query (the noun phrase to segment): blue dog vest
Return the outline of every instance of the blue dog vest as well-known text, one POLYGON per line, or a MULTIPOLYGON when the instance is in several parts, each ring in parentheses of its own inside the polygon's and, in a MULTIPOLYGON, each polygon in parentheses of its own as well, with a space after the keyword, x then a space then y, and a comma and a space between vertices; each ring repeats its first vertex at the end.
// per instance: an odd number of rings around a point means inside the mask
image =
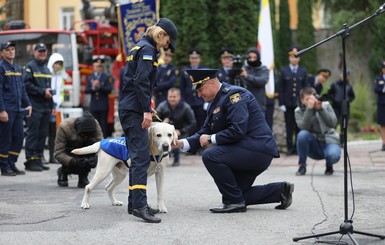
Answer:
POLYGON ((100 146, 102 150, 111 155, 123 161, 127 161, 128 160, 130 156, 128 150, 126 146, 126 141, 125 137, 120 137, 118 138, 108 139, 104 139, 100 142, 100 146))

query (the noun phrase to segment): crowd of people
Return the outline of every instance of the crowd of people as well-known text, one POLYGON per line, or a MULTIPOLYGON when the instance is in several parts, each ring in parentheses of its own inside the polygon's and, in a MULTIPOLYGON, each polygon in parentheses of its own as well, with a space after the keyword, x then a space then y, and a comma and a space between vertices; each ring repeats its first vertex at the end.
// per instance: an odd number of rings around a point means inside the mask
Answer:
MULTIPOLYGON (((124 67, 120 72, 119 101, 119 117, 131 158, 131 166, 129 170, 129 186, 128 206, 132 214, 150 223, 162 222, 147 204, 146 190, 147 178, 147 169, 150 163, 147 128, 151 125, 155 113, 164 121, 174 125, 179 139, 173 146, 173 167, 181 164, 180 151, 202 155, 202 161, 222 195, 222 205, 209 210, 214 213, 245 212, 250 204, 281 203, 275 208, 284 210, 291 205, 294 184, 283 181, 260 186, 253 186, 254 180, 270 166, 272 159, 280 156, 272 129, 275 98, 266 98, 265 87, 269 80, 269 69, 262 64, 260 51, 254 46, 245 51, 245 60, 240 69, 233 69, 234 54, 230 48, 223 48, 219 54, 221 68, 211 69, 201 63, 202 52, 194 48, 188 52, 188 65, 179 69, 172 64, 173 52, 176 48, 177 29, 173 22, 166 18, 162 18, 153 26, 149 27, 139 42, 131 49, 124 67), (158 66, 159 51, 164 50, 161 62, 158 66)), ((26 121, 25 142, 25 171, 49 170, 48 162, 61 164, 57 171, 59 187, 68 187, 68 174, 79 175, 78 187, 83 188, 89 183, 88 174, 96 165, 97 160, 95 155, 76 156, 71 153, 73 149, 90 145, 108 136, 107 118, 109 107, 109 95, 112 90, 112 78, 103 72, 104 59, 95 56, 92 73, 88 78, 85 93, 90 95, 89 111, 79 117, 66 119, 58 125, 57 114, 63 101, 63 81, 71 79, 65 71, 63 55, 53 53, 46 64, 48 49, 44 42, 34 45, 33 58, 23 69, 13 62, 16 48, 14 43, 7 42, 0 45, 2 59, 0 65, 0 159, 1 175, 6 176, 22 175, 26 172, 18 169, 16 163, 23 145, 24 135, 23 121, 26 121), (47 136, 49 149, 49 161, 45 161, 44 152, 47 136)), ((322 67, 314 76, 309 76, 305 67, 300 65, 300 58, 295 56, 300 47, 294 46, 288 50, 288 65, 282 67, 276 80, 279 109, 284 112, 286 135, 287 156, 297 154, 299 167, 295 175, 305 175, 307 157, 326 160, 325 175, 333 175, 333 164, 339 162, 341 138, 336 129, 341 117, 343 84, 347 84, 347 115, 349 115, 349 104, 356 98, 349 80, 350 72, 345 82, 342 76, 325 92, 323 86, 331 75, 331 70, 322 67)), ((381 126, 382 150, 385 150, 385 61, 381 66, 381 73, 376 78, 375 91, 378 95, 377 120, 381 126)))

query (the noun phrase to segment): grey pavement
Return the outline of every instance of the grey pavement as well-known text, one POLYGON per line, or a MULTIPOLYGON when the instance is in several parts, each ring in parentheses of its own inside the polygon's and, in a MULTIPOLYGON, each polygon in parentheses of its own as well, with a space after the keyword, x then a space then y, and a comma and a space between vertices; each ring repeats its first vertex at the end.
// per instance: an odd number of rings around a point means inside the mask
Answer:
MULTIPOLYGON (((164 244, 255 244, 272 245, 295 244, 314 244, 317 239, 309 239, 293 243, 293 237, 297 237, 336 231, 344 221, 343 157, 335 167, 335 173, 331 176, 324 176, 325 165, 324 161, 309 160, 307 174, 303 176, 295 176, 298 156, 287 157, 283 153, 280 159, 274 159, 270 168, 255 180, 255 184, 264 184, 277 181, 289 181, 294 183, 293 204, 286 210, 274 210, 275 204, 249 206, 247 213, 225 214, 213 214, 208 211, 220 203, 221 197, 211 177, 205 169, 199 156, 182 156, 182 164, 178 167, 168 167, 165 174, 164 193, 168 213, 157 215, 162 218, 161 224, 147 224, 127 213, 128 178, 116 190, 116 198, 125 202, 125 206, 115 207, 111 205, 104 189, 107 179, 91 193, 89 210, 81 210, 80 205, 84 190, 77 188, 77 175, 69 179, 70 188, 59 188, 56 183, 57 179, 56 170, 60 165, 50 164, 51 170, 42 172, 27 172, 25 176, 8 177, 0 176, 0 244, 164 244)), ((379 151, 382 143, 378 141, 353 142, 348 144, 348 151, 351 164, 354 192, 354 215, 352 219, 354 230, 385 235, 385 152, 379 151)), ((385 240, 356 234, 352 235, 359 244, 385 244, 385 240)), ((148 182, 148 200, 151 205, 156 205, 155 182, 152 176, 148 182)), ((338 234, 318 239, 324 241, 337 241, 341 239, 341 244, 353 244, 349 237, 338 234)), ((353 215, 353 206, 351 188, 349 187, 348 204, 348 220, 353 215)), ((24 151, 17 164, 20 169, 24 169, 24 151)))

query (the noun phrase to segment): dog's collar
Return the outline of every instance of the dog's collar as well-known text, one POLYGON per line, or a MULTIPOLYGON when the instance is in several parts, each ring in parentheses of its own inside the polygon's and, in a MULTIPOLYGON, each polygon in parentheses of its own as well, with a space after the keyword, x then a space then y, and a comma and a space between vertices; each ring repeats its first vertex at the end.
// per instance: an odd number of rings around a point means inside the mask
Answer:
POLYGON ((162 152, 162 154, 160 155, 154 155, 152 151, 152 155, 150 157, 151 161, 155 161, 156 163, 160 163, 163 159, 164 157, 169 156, 169 153, 167 152, 162 152))

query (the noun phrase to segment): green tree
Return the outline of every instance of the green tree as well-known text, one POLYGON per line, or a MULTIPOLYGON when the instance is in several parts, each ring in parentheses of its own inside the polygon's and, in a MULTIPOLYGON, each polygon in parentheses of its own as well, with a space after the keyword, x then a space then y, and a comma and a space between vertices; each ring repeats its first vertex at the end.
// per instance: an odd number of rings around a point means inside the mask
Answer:
POLYGON ((281 2, 280 0, 279 11, 279 33, 277 36, 277 47, 276 51, 277 55, 277 60, 276 58, 278 68, 282 67, 288 63, 288 50, 292 44, 292 37, 290 27, 290 21, 289 8, 288 1, 286 0, 282 0, 281 2))
MULTIPOLYGON (((315 43, 315 38, 314 33, 315 29, 312 23, 312 1, 304 0, 298 0, 298 13, 300 13, 298 17, 297 41, 300 48, 305 48, 310 46, 315 43)), ((301 56, 301 64, 306 68, 308 72, 314 74, 317 70, 317 63, 316 50, 314 49, 309 51, 305 54, 301 56)))

